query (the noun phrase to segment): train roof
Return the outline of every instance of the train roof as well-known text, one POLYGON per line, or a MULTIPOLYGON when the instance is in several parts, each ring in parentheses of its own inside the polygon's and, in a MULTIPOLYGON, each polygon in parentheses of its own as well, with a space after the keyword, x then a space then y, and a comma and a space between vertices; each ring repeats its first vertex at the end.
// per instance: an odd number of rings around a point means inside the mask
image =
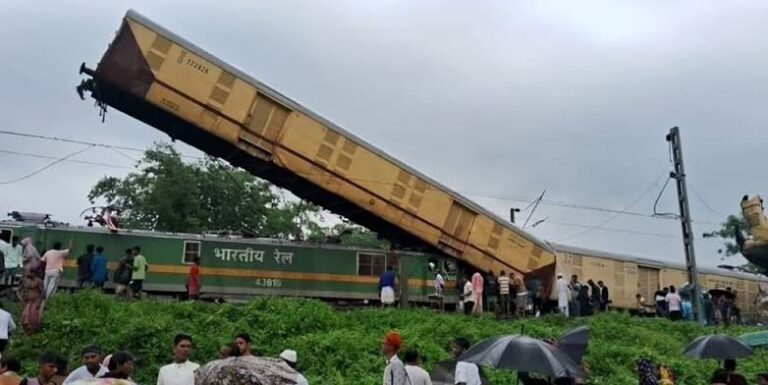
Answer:
MULTIPOLYGON (((552 243, 552 247, 558 252, 562 252, 587 256, 637 263, 638 265, 659 268, 667 268, 685 270, 686 266, 684 264, 651 259, 648 258, 618 253, 608 252, 600 250, 583 248, 579 247, 552 243)), ((698 267, 699 273, 713 274, 717 275, 743 279, 760 280, 764 279, 763 275, 731 271, 724 269, 708 267, 698 267)))
MULTIPOLYGON (((188 233, 164 232, 147 230, 129 229, 120 229, 118 234, 158 238, 168 238, 191 241, 214 241, 256 245, 289 246, 294 247, 317 248, 323 248, 341 250, 376 252, 386 252, 386 250, 376 248, 340 245, 338 244, 303 241, 286 240, 271 238, 234 238, 216 235, 188 233)), ((43 225, 32 223, 8 220, 6 221, 0 221, 0 227, 4 226, 18 228, 34 228, 50 230, 60 230, 73 231, 94 234, 109 234, 105 228, 97 227, 80 226, 67 224, 43 225)), ((397 250, 398 253, 412 255, 433 255, 427 253, 403 250, 397 250)))
POLYGON ((283 104, 312 118, 352 139, 368 150, 397 165, 417 177, 451 194, 457 201, 466 206, 493 219, 501 225, 524 237, 543 249, 552 251, 552 247, 547 243, 537 238, 497 215, 432 178, 390 155, 347 130, 303 106, 296 101, 282 94, 276 90, 233 66, 217 58, 205 50, 145 17, 136 11, 131 9, 127 12, 126 17, 134 20, 160 33, 171 40, 183 45, 192 52, 213 63, 242 79, 249 81, 267 95, 283 104))

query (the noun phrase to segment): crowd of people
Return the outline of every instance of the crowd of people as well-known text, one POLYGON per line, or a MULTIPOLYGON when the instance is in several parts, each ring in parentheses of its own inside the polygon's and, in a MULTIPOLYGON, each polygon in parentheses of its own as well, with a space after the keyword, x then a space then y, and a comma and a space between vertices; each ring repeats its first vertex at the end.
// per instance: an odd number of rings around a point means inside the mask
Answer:
MULTIPOLYGON (((40 329, 45 301, 55 295, 58 290, 64 268, 65 260, 70 257, 73 246, 72 241, 64 248, 61 242, 54 242, 51 248, 40 255, 31 238, 20 239, 14 235, 8 243, 0 239, 0 268, 2 268, 2 282, 5 288, 12 288, 23 304, 21 326, 26 333, 34 333, 40 329)), ((115 285, 115 293, 118 298, 131 299, 141 299, 143 291, 143 285, 149 266, 138 245, 125 250, 114 271, 110 274, 105 248, 100 245, 86 245, 85 252, 76 259, 77 271, 77 288, 103 288, 111 277, 115 285)), ((199 258, 191 270, 188 288, 194 299, 199 292, 199 258)))
MULTIPOLYGON (((692 301, 693 295, 691 288, 686 285, 683 289, 678 289, 674 286, 661 288, 654 293, 653 302, 649 303, 640 293, 636 294, 635 308, 631 311, 634 315, 663 317, 675 321, 683 320, 692 322, 695 318, 692 301)), ((728 326, 733 322, 740 323, 741 319, 740 309, 736 304, 737 293, 729 287, 723 290, 717 290, 716 296, 709 292, 701 294, 701 302, 705 324, 710 325, 722 324, 728 326)))
MULTIPOLYGON (((459 300, 457 310, 468 315, 486 312, 492 312, 502 316, 536 316, 544 312, 558 311, 568 316, 587 316, 608 310, 611 301, 608 287, 601 281, 595 282, 591 279, 584 283, 579 282, 578 277, 574 274, 569 282, 565 282, 562 275, 558 275, 556 285, 558 296, 557 306, 553 307, 540 295, 543 289, 540 281, 536 278, 524 280, 522 276, 513 273, 508 275, 503 269, 497 277, 492 270, 485 274, 477 271, 467 278, 459 277, 456 281, 456 292, 459 300)), ((393 305, 396 300, 396 275, 392 266, 388 266, 380 278, 378 285, 382 306, 393 305)), ((434 293, 431 297, 435 299, 439 310, 445 311, 446 280, 443 272, 436 269, 434 280, 434 293)))
MULTIPOLYGON (((670 368, 665 365, 655 365, 648 359, 638 359, 634 366, 638 377, 638 385, 675 385, 675 378, 670 368)), ((737 364, 735 360, 731 359, 725 359, 723 363, 722 367, 716 369, 710 377, 709 385, 748 385, 749 383, 745 376, 737 372, 737 364)), ((757 375, 755 380, 757 385, 768 385, 768 373, 762 373, 757 375)))
MULTIPOLYGON (((0 360, 0 385, 73 385, 80 381, 102 378, 124 379, 133 382, 135 357, 128 352, 120 351, 106 355, 99 346, 91 345, 83 348, 80 357, 82 365, 74 370, 68 371, 66 358, 50 352, 43 353, 38 360, 38 371, 34 376, 25 377, 20 374, 22 364, 12 356, 4 354, 0 360)), ((174 337, 172 348, 172 362, 160 368, 157 374, 156 385, 190 385, 196 383, 195 379, 197 372, 201 370, 201 365, 190 361, 193 345, 192 337, 181 332, 174 337)), ((241 333, 234 338, 232 343, 221 348, 218 356, 210 363, 234 357, 238 357, 247 360, 254 356, 251 349, 251 338, 247 333, 241 333)), ((308 385, 306 378, 296 370, 297 360, 297 351, 286 349, 279 356, 279 364, 285 365, 287 371, 297 385, 308 385)))

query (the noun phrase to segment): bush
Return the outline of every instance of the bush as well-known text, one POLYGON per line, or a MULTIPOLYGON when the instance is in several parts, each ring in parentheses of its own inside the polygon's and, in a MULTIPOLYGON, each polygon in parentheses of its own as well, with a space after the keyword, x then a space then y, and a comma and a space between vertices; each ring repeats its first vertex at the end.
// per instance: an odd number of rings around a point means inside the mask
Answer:
MULTIPOLYGON (((84 345, 96 343, 109 352, 126 349, 137 357, 137 372, 134 377, 141 384, 152 384, 160 366, 170 361, 173 336, 180 331, 192 335, 195 341, 194 361, 205 362, 216 358, 218 348, 242 331, 252 335, 254 350, 264 355, 275 356, 288 347, 299 352, 299 367, 313 384, 380 384, 384 362, 379 352, 381 337, 389 330, 400 330, 407 348, 416 347, 426 358, 425 367, 429 370, 437 362, 450 358, 449 345, 454 336, 463 336, 474 342, 491 336, 524 332, 535 337, 554 337, 571 328, 588 321, 593 332, 585 361, 591 368, 590 384, 634 385, 637 381, 632 371, 635 359, 645 357, 671 366, 680 384, 704 384, 717 365, 716 361, 700 361, 683 358, 681 353, 686 344, 697 336, 715 332, 695 324, 655 319, 639 319, 616 313, 605 314, 581 320, 573 320, 555 316, 513 322, 495 320, 490 316, 470 317, 454 314, 439 314, 426 310, 384 310, 374 309, 338 312, 322 302, 295 298, 257 298, 245 305, 145 301, 128 303, 92 292, 84 292, 73 295, 59 294, 45 306, 44 330, 36 335, 15 337, 8 353, 22 360, 26 374, 36 373, 36 358, 43 350, 51 350, 70 358, 70 370, 79 365, 79 351, 84 345)), ((740 361, 740 370, 750 377, 764 370, 765 352, 759 352, 754 357, 740 361)), ((489 376, 496 383, 508 383, 515 378, 510 372, 488 370, 489 376)), ((734 327, 720 333, 739 334, 750 330, 742 327, 734 327)))

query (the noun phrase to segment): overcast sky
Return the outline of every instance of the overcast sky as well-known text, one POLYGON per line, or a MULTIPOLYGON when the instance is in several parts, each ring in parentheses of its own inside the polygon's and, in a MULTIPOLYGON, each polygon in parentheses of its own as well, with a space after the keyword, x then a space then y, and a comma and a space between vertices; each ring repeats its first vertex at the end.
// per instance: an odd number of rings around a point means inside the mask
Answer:
MULTIPOLYGON (((0 130, 52 136, 143 148, 168 137, 151 127, 111 109, 103 125, 91 100, 81 102, 73 88, 81 81, 76 69, 83 60, 93 68, 114 36, 127 9, 132 8, 407 163, 505 217, 510 207, 524 207, 546 188, 545 202, 534 212, 532 222, 547 219, 530 230, 535 236, 574 245, 683 263, 679 222, 555 206, 556 202, 652 214, 653 203, 671 167, 665 135, 672 126, 681 126, 700 265, 717 266, 719 243, 699 237, 730 213, 737 213, 744 193, 768 195, 768 168, 766 164, 768 85, 768 54, 763 43, 768 31, 768 2, 674 1, 615 2, 529 1, 260 1, 256 2, 88 1, 56 2, 6 0, 0 3, 0 130)), ((126 176, 139 153, 120 154, 97 147, 75 156, 73 160, 108 163, 119 168, 64 162, 20 182, 0 184, 0 209, 52 213, 55 219, 78 223, 78 213, 88 205, 87 192, 102 176, 126 176)), ((28 175, 52 161, 6 152, 13 151, 63 158, 84 146, 0 135, 0 183, 28 175)), ((674 184, 670 183, 660 202, 660 211, 677 212, 674 184)), ((194 149, 178 144, 184 154, 199 155, 194 149)))

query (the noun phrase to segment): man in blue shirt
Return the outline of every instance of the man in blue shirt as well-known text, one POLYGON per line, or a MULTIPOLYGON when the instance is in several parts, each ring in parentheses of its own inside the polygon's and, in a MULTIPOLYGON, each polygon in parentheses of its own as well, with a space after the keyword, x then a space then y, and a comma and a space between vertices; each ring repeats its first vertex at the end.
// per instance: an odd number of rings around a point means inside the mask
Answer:
POLYGON ((104 249, 101 245, 96 248, 96 252, 91 262, 91 279, 95 288, 103 288, 105 281, 106 283, 108 273, 107 268, 107 258, 103 255, 104 249))
POLYGON ((395 300, 395 296, 396 276, 392 265, 386 267, 386 271, 381 275, 378 286, 382 307, 394 304, 395 300))

